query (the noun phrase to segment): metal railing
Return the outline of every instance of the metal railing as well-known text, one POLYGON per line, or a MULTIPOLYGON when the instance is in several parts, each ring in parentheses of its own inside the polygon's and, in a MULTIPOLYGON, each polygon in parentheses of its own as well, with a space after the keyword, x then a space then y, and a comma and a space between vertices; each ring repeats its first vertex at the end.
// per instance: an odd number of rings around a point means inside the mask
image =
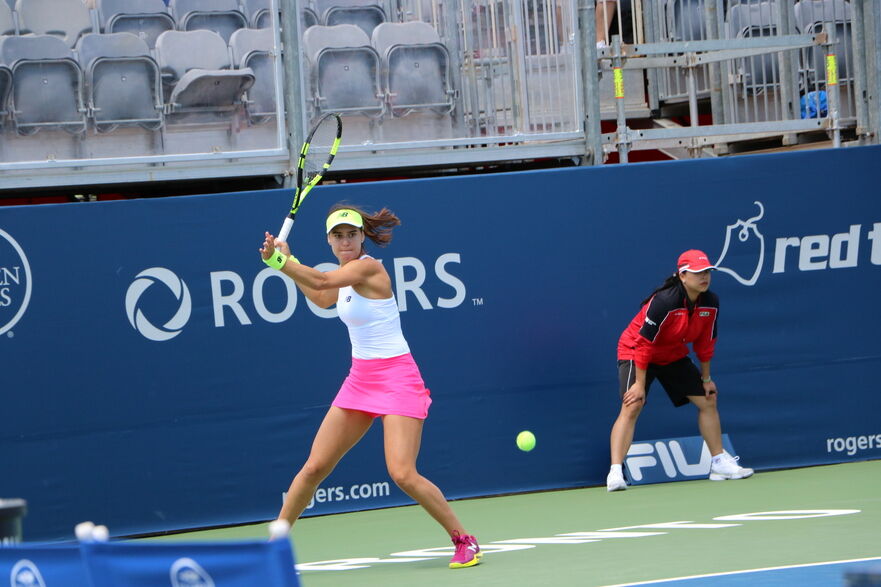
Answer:
POLYGON ((728 142, 781 137, 784 145, 796 143, 798 134, 826 130, 834 146, 840 146, 842 129, 855 129, 855 139, 864 142, 876 140, 877 132, 871 132, 866 92, 870 82, 864 74, 867 60, 877 64, 878 56, 863 39, 877 34, 877 27, 856 17, 872 2, 865 0, 801 0, 797 2, 760 0, 655 0, 643 12, 646 43, 623 43, 620 36, 613 37, 612 47, 601 49, 598 56, 603 70, 610 71, 618 80, 625 69, 646 69, 654 105, 661 112, 687 105, 689 126, 632 131, 626 125, 626 114, 620 106, 617 110, 617 131, 602 137, 604 152, 617 151, 623 163, 632 149, 686 148, 690 156, 701 156, 711 146, 713 153, 725 152, 728 142), (713 123, 699 126, 699 102, 706 103, 713 123))

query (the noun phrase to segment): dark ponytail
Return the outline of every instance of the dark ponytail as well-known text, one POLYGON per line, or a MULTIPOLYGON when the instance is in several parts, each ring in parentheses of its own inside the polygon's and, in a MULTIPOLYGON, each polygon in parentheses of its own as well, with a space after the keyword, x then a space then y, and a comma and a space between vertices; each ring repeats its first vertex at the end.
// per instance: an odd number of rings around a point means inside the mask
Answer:
POLYGON ((388 208, 383 208, 378 212, 371 214, 365 213, 361 208, 343 203, 338 203, 331 207, 328 213, 328 216, 336 211, 343 209, 348 209, 356 211, 361 215, 364 223, 363 229, 365 236, 377 245, 381 247, 387 246, 392 239, 392 232, 393 228, 401 224, 400 219, 392 212, 388 208))
POLYGON ((680 286, 681 282, 678 274, 674 274, 667 277, 663 284, 657 288, 645 299, 641 302, 640 307, 644 306, 646 304, 658 293, 667 289, 680 286))

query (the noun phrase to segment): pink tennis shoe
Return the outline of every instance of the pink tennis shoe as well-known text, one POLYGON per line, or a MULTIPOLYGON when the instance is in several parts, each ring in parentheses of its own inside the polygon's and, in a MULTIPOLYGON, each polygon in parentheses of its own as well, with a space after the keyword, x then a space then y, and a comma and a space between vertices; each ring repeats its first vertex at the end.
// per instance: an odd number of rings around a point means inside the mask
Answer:
POLYGON ((457 532, 451 537, 456 549, 455 553, 449 564, 450 569, 465 568, 479 564, 481 555, 478 543, 475 537, 470 535, 461 535, 457 532))

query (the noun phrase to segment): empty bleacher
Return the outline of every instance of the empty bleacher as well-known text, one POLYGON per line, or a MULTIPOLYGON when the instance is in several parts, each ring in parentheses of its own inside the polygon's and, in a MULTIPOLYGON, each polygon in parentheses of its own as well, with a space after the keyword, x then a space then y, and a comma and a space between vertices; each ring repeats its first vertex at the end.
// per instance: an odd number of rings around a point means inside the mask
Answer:
POLYGON ((331 26, 343 24, 350 24, 358 26, 369 36, 377 25, 388 20, 385 10, 379 0, 315 0, 314 9, 320 25, 331 26))
POLYGON ((164 120, 164 109, 162 95, 162 79, 158 65, 151 55, 149 47, 145 40, 129 32, 103 34, 87 34, 80 38, 76 47, 79 62, 85 76, 85 99, 88 113, 97 132, 111 132, 121 126, 139 126, 149 130, 160 130, 164 120))
POLYGON ((249 22, 238 0, 170 0, 169 6, 175 16, 180 31, 209 30, 219 34, 226 43, 234 31, 244 28, 248 28, 249 22))
POLYGON ((248 149, 278 149, 277 132, 266 123, 277 119, 275 29, 256 27, 271 24, 268 0, 250 0, 246 3, 188 0, 94 0, 93 9, 78 0, 19 0, 0 5, 0 163, 143 157, 234 151, 246 145, 248 149))
POLYGON ((385 13, 377 3, 369 0, 343 2, 317 1, 314 13, 322 23, 306 27, 302 36, 308 71, 307 99, 312 120, 330 111, 339 112, 345 117, 345 143, 444 139, 452 136, 455 89, 452 82, 450 53, 433 26, 423 21, 387 22, 385 13))
POLYGON ((176 29, 176 22, 170 10, 162 0, 97 0, 96 5, 97 17, 102 33, 109 33, 128 32, 136 35, 143 39, 150 48, 154 48, 156 39, 163 32, 176 29))
MULTIPOLYGON (((600 72, 592 95, 583 65, 586 56, 575 4, 564 0, 515 1, 433 0, 5 0, 0 7, 0 175, 38 167, 62 174, 63 168, 138 165, 153 172, 214 160, 217 165, 242 165, 243 172, 282 174, 286 170, 291 117, 301 118, 303 128, 325 112, 340 112, 344 118, 343 151, 337 169, 374 167, 377 155, 394 167, 411 142, 420 164, 439 152, 451 162, 468 149, 493 150, 490 159, 517 159, 520 147, 528 156, 583 157, 587 100, 600 101, 602 119, 618 117, 611 75, 600 72), (286 34, 284 7, 295 9, 297 60, 292 81, 282 82, 282 44, 286 34), (261 172, 244 164, 258 160, 261 172), (281 99, 303 100, 299 103, 279 104, 281 99)), ((631 4, 624 0, 616 13, 635 19, 621 37, 628 44, 730 41, 738 43, 787 35, 833 33, 837 44, 734 57, 705 65, 624 70, 624 117, 679 116, 697 100, 702 114, 711 110, 710 98, 721 100, 724 123, 775 123, 793 119, 791 106, 808 95, 825 100, 827 51, 837 55, 841 128, 855 129, 858 97, 868 95, 861 83, 855 33, 855 0, 650 0, 631 4)), ((608 49, 600 68, 610 69, 608 49)), ((616 137, 605 137, 605 152, 616 137)))

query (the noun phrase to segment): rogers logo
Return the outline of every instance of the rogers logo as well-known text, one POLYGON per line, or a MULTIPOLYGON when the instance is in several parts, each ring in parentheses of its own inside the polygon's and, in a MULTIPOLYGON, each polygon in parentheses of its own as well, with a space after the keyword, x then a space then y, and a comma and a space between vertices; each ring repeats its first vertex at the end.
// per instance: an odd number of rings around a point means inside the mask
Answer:
POLYGON ((20 559, 13 567, 10 573, 10 583, 12 587, 46 587, 46 584, 36 564, 27 559, 20 559))
POLYGON ((146 338, 157 342, 170 340, 178 335, 189 320, 192 309, 191 295, 185 283, 174 273, 168 269, 160 267, 154 267, 141 271, 127 290, 125 301, 126 313, 129 321, 133 328, 146 338), (178 307, 174 316, 170 319, 160 328, 148 320, 139 306, 139 300, 146 290, 158 282, 162 284, 170 290, 178 302, 178 307))
POLYGON ((205 569, 194 560, 190 558, 182 558, 175 561, 172 565, 170 571, 170 578, 173 587, 215 587, 215 582, 205 569))
POLYGON ((30 267, 27 257, 18 242, 8 233, 0 229, 0 334, 7 333, 7 336, 12 336, 11 328, 19 321, 26 311, 32 294, 32 280, 30 267))

